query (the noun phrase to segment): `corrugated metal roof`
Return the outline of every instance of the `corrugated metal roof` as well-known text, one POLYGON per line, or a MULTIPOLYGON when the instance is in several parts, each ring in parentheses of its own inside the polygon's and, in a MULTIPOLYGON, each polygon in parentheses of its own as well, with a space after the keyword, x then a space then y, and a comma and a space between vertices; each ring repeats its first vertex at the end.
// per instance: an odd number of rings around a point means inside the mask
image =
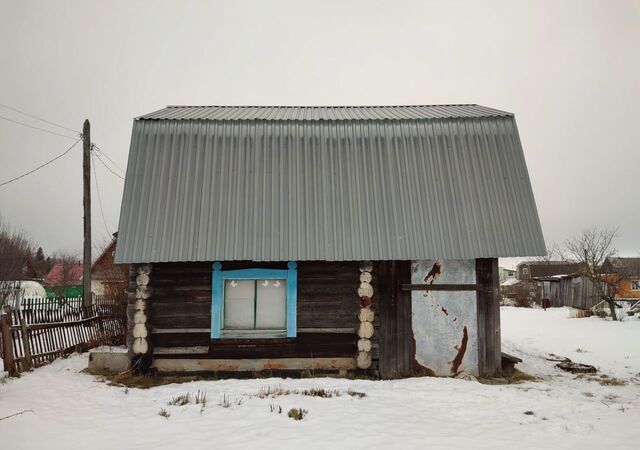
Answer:
POLYGON ((514 118, 506 116, 381 121, 377 120, 304 121, 292 120, 136 120, 134 124, 121 212, 116 258, 116 263, 234 260, 275 261, 298 260, 410 260, 438 258, 457 259, 484 257, 541 255, 546 252, 531 186, 514 118))
POLYGON ((169 106, 158 111, 138 117, 139 119, 154 120, 172 119, 177 120, 191 119, 214 120, 385 120, 428 119, 474 117, 494 117, 509 116, 513 114, 473 104, 465 105, 433 105, 411 106, 169 106))

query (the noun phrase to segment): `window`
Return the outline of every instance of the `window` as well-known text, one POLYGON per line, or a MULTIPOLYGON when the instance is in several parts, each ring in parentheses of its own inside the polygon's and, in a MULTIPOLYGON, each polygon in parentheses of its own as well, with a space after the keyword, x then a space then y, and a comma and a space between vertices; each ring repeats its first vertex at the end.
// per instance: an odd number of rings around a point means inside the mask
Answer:
POLYGON ((296 328, 297 273, 295 262, 288 262, 288 269, 244 269, 223 271, 221 263, 217 262, 213 264, 212 309, 212 320, 211 335, 212 339, 229 338, 257 338, 296 337, 296 328))
POLYGON ((636 279, 637 280, 631 280, 631 290, 636 291, 636 290, 640 290, 640 280, 636 279))

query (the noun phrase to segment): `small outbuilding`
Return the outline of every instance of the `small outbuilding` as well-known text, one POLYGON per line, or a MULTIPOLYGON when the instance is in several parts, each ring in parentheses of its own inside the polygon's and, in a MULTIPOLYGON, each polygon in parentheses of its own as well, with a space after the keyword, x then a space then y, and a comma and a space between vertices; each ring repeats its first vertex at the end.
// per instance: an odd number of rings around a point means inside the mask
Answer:
POLYGON ((446 105, 442 106, 328 107, 171 106, 134 119, 115 258, 116 263, 129 264, 129 347, 137 365, 164 373, 201 372, 335 372, 342 374, 361 371, 388 379, 422 374, 448 376, 464 372, 481 377, 499 374, 501 361, 498 257, 543 255, 546 251, 514 115, 478 105, 446 105))

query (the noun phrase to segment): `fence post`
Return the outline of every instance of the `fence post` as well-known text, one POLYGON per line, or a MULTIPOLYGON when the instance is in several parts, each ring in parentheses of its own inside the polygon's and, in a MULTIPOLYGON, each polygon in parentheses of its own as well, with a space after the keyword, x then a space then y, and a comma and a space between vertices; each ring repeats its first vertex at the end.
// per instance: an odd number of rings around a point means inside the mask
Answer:
POLYGON ((24 371, 28 371, 32 368, 33 364, 31 352, 31 348, 28 333, 29 330, 21 310, 18 315, 20 323, 23 344, 24 352, 24 358, 25 362, 24 367, 24 371))
POLYGON ((9 305, 4 305, 4 314, 0 314, 0 331, 2 338, 2 352, 5 369, 9 374, 9 376, 17 376, 17 372, 14 357, 13 342, 11 328, 12 322, 9 305))

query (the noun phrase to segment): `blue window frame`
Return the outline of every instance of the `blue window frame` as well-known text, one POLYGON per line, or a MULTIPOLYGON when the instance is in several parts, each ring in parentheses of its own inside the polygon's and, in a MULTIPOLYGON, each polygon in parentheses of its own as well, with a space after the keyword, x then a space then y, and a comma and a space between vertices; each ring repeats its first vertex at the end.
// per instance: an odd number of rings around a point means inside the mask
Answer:
MULTIPOLYGON (((268 269, 254 268, 231 270, 222 270, 222 264, 218 262, 213 263, 212 290, 212 308, 211 339, 220 339, 225 337, 225 330, 223 330, 225 297, 225 280, 286 280, 286 337, 291 338, 296 337, 297 299, 297 263, 291 260, 287 265, 288 269, 268 269)), ((231 337, 253 337, 249 331, 243 336, 242 331, 235 331, 231 337)), ((259 337, 280 337, 276 334, 271 335, 262 333, 259 337)))

